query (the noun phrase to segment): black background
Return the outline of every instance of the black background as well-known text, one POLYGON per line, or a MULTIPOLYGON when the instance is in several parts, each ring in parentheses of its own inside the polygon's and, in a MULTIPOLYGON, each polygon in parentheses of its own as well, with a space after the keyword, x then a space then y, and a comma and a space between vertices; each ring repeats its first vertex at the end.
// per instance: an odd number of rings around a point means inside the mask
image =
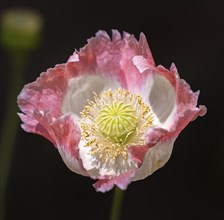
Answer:
MULTIPOLYGON (((44 39, 40 48, 33 53, 26 71, 26 83, 34 81, 42 71, 59 63, 66 62, 68 58, 73 52, 86 44, 86 40, 94 35, 99 29, 106 30, 111 34, 111 29, 124 30, 139 37, 140 32, 144 32, 150 45, 156 64, 161 64, 168 68, 172 62, 176 64, 180 74, 191 86, 194 91, 201 89, 199 104, 204 104, 209 108, 206 116, 191 123, 180 135, 175 143, 173 154, 166 166, 144 180, 132 183, 125 193, 122 215, 122 219, 147 219, 151 220, 170 219, 210 219, 219 220, 224 219, 223 201, 224 195, 224 148, 222 139, 223 129, 223 76, 224 4, 220 2, 206 2, 202 1, 190 2, 161 2, 133 1, 135 2, 109 1, 100 2, 82 1, 65 2, 41 1, 1 1, 1 12, 8 8, 17 6, 31 8, 39 12, 45 20, 44 31, 44 39)), ((67 169, 53 145, 42 137, 26 133, 20 129, 16 144, 7 192, 7 220, 20 219, 26 220, 93 219, 108 219, 113 191, 104 194, 95 192, 92 186, 94 181, 71 172, 67 169)), ((7 55, 1 48, 0 78, 1 82, 1 121, 4 116, 4 106, 7 100, 7 84, 9 80, 10 67, 7 55)))

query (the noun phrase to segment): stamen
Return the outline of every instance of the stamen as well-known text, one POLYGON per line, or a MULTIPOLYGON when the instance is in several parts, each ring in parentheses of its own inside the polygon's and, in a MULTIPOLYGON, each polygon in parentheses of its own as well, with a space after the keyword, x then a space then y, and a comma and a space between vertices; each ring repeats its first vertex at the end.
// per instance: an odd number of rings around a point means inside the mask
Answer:
POLYGON ((84 107, 84 109, 81 113, 82 121, 81 120, 82 138, 86 145, 86 147, 91 147, 91 155, 97 155, 105 161, 112 159, 113 160, 120 156, 127 160, 128 156, 128 147, 135 145, 145 145, 145 134, 148 128, 154 125, 154 116, 149 106, 144 103, 141 97, 119 87, 117 90, 113 91, 110 89, 102 92, 100 97, 94 92, 94 101, 88 101, 89 105, 84 107))

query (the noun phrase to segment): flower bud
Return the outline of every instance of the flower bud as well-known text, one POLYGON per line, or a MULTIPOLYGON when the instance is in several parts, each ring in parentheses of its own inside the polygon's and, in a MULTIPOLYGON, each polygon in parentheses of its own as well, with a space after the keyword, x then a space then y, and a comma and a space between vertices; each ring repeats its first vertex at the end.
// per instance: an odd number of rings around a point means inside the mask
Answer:
POLYGON ((37 13, 36 12, 29 9, 9 9, 4 12, 1 16, 1 34, 0 32, 1 43, 3 46, 5 48, 12 51, 24 51, 24 52, 32 50, 36 48, 40 44, 41 36, 41 32, 43 24, 43 21, 41 16, 37 13))

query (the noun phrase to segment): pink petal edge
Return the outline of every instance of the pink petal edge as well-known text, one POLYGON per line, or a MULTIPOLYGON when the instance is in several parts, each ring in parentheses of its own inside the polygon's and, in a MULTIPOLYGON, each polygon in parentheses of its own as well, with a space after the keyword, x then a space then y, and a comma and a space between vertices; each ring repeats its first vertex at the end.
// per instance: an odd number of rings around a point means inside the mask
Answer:
POLYGON ((18 105, 22 112, 29 116, 31 116, 34 110, 38 109, 43 112, 46 111, 50 111, 52 116, 56 118, 61 115, 61 107, 63 99, 67 89, 67 82, 69 77, 67 73, 66 66, 63 64, 57 65, 53 68, 48 69, 46 72, 41 73, 40 77, 38 77, 36 81, 32 83, 25 85, 18 97, 18 105))
POLYGON ((126 190, 128 185, 131 181, 131 177, 132 179, 135 174, 135 171, 131 171, 124 173, 116 177, 112 177, 112 178, 109 177, 102 179, 99 180, 94 184, 93 185, 96 190, 96 191, 101 192, 106 192, 110 190, 114 187, 114 185, 118 186, 120 189, 125 190, 126 190))

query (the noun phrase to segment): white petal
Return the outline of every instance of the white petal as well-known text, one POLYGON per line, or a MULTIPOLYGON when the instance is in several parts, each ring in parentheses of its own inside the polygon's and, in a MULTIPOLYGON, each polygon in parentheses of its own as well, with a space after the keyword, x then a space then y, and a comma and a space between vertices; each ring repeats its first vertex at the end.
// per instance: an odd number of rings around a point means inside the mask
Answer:
MULTIPOLYGON (((146 78, 144 87, 142 89, 141 95, 143 98, 143 100, 151 106, 153 111, 159 120, 159 125, 163 128, 167 129, 169 125, 173 114, 175 113, 176 101, 176 94, 174 89, 170 82, 163 76, 155 72, 155 67, 151 66, 148 61, 142 56, 136 56, 132 59, 134 64, 138 69, 140 73, 142 73, 147 74, 147 78, 146 78)), ((176 71, 175 67, 176 66, 172 65, 172 68, 176 71)))
POLYGON ((165 164, 169 159, 171 155, 175 139, 174 139, 167 141, 168 142, 159 143, 153 147, 148 150, 146 154, 143 162, 141 166, 137 171, 135 175, 132 180, 133 181, 135 181, 143 179, 150 175, 158 169, 165 165, 165 164))
POLYGON ((93 92, 94 92, 99 95, 102 91, 111 88, 111 89, 115 89, 119 87, 119 83, 113 79, 113 80, 107 77, 100 75, 93 75, 83 74, 83 76, 73 78, 69 80, 68 85, 67 93, 64 98, 62 107, 62 111, 64 114, 70 112, 71 112, 80 117, 80 113, 87 104, 87 100, 93 100, 94 94, 93 96, 93 92))
POLYGON ((176 95, 175 91, 173 87, 170 83, 165 77, 155 73, 153 76, 153 83, 149 94, 148 95, 149 102, 151 107, 153 111, 159 119, 160 123, 164 123, 166 121, 173 111, 175 107, 176 101, 176 95))
POLYGON ((83 166, 91 177, 94 178, 98 176, 99 176, 99 169, 100 165, 98 161, 90 154, 91 149, 90 147, 86 147, 84 142, 82 141, 80 141, 79 146, 79 153, 82 160, 83 166))
POLYGON ((88 173, 92 178, 96 178, 100 176, 106 176, 104 175, 113 176, 118 176, 122 173, 137 168, 137 164, 132 160, 130 159, 126 160, 121 156, 117 157, 115 161, 111 159, 106 162, 103 159, 101 155, 101 158, 99 154, 90 155, 91 149, 91 147, 86 147, 84 142, 80 140, 79 149, 80 157, 81 157, 84 168, 86 169, 88 173))

